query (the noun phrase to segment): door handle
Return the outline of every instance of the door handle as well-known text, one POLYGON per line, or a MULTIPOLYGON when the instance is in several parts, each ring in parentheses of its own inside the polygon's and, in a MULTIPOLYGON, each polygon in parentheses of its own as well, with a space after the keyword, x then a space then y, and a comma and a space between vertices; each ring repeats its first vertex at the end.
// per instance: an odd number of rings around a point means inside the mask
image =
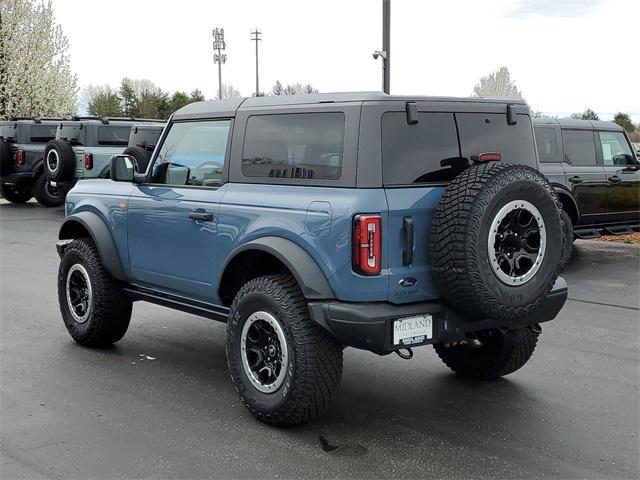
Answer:
POLYGON ((189 214, 189 218, 196 221, 212 221, 214 217, 212 213, 208 213, 203 211, 195 211, 190 213, 189 214))
POLYGON ((579 183, 583 181, 583 179, 579 176, 574 176, 567 179, 572 183, 579 183))
POLYGON ((616 175, 610 177, 608 177, 608 181, 612 183, 617 183, 622 181, 622 179, 616 175))

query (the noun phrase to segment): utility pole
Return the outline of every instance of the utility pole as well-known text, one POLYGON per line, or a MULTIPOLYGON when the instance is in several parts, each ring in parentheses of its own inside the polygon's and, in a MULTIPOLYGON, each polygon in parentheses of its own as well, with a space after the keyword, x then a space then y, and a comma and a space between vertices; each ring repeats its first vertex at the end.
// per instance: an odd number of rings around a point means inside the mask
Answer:
POLYGON ((222 99, 222 88, 221 65, 226 62, 227 56, 224 52, 226 48, 226 43, 224 39, 224 28, 215 28, 212 32, 213 36, 214 64, 217 63, 218 65, 219 93, 219 99, 222 99))
POLYGON ((390 93, 390 0, 383 0, 383 43, 382 47, 385 54, 383 58, 383 91, 388 94, 390 93))
POLYGON ((382 50, 377 50, 373 52, 373 58, 377 60, 379 57, 382 61, 382 76, 383 92, 390 94, 390 0, 382 0, 383 6, 383 14, 382 31, 383 43, 382 50))
POLYGON ((255 51, 256 73, 256 88, 255 95, 257 98, 260 94, 259 85, 259 75, 258 46, 258 42, 262 40, 261 36, 262 32, 261 33, 256 26, 255 30, 250 32, 252 36, 250 40, 255 41, 255 51))

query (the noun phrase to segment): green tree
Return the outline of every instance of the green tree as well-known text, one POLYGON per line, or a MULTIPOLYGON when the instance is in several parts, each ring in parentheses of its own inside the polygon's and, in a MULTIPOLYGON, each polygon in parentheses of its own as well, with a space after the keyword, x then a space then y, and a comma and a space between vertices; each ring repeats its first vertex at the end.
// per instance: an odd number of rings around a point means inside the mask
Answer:
POLYGON ((119 96, 121 100, 121 107, 123 115, 127 117, 135 117, 137 113, 139 105, 139 99, 136 95, 132 80, 126 77, 122 79, 119 91, 119 96))
POLYGON ((55 22, 52 1, 14 0, 0 0, 0 119, 12 116, 65 116, 74 113, 76 108, 77 81, 70 69, 69 43, 60 26, 55 22))
POLYGON ((167 94, 163 92, 151 91, 144 91, 139 98, 137 108, 135 112, 135 116, 141 118, 154 118, 167 119, 172 112, 170 108, 170 103, 167 94))
POLYGON ((206 100, 204 95, 200 89, 195 89, 190 93, 189 97, 189 101, 190 103, 195 102, 202 101, 206 100))
POLYGON ((613 121, 623 127, 629 134, 635 130, 635 126, 632 121, 629 115, 625 113, 619 112, 614 116, 613 121))
POLYGON ((575 119, 586 120, 592 120, 596 121, 600 119, 596 112, 591 109, 587 108, 583 113, 576 113, 571 115, 571 118, 575 119))
POLYGON ((169 101, 169 108, 172 113, 192 102, 191 97, 184 92, 176 91, 171 97, 169 101))
POLYGON ((475 96, 486 97, 508 97, 523 98, 521 93, 517 88, 515 82, 511 80, 509 71, 507 67, 503 66, 498 70, 489 74, 488 76, 481 78, 479 82, 475 85, 473 90, 475 96))
POLYGON ((116 92, 107 85, 94 87, 90 86, 85 89, 85 93, 88 102, 87 106, 87 110, 90 115, 94 115, 102 117, 116 117, 122 115, 119 99, 116 92))

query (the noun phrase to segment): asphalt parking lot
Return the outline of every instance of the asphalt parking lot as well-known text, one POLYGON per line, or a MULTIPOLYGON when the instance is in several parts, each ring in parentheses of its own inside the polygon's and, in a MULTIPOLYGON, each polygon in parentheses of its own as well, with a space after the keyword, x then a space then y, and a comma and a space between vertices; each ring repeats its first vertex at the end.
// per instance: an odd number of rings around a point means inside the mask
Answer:
POLYGON ((570 285, 570 299, 557 320, 544 325, 538 349, 527 366, 505 379, 488 383, 459 379, 448 371, 429 346, 416 350, 414 359, 407 362, 394 355, 383 357, 351 349, 346 350, 343 381, 329 414, 309 425, 280 431, 257 422, 244 410, 227 376, 224 343, 226 326, 209 320, 137 302, 129 332, 115 348, 95 351, 76 346, 65 331, 58 309, 56 289, 57 256, 54 246, 63 209, 46 209, 34 203, 16 207, 0 200, 0 476, 4 478, 236 478, 364 477, 507 478, 639 478, 639 330, 640 246, 578 241, 576 253, 564 275, 570 285))

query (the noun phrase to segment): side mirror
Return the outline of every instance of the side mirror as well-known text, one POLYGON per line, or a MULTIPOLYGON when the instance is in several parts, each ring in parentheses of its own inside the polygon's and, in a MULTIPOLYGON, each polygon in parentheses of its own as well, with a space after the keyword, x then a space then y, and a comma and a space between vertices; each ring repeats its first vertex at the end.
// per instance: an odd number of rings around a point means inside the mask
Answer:
POLYGON ((137 164, 137 163, 134 157, 127 155, 115 155, 111 158, 110 179, 114 181, 127 182, 133 182, 137 164))

